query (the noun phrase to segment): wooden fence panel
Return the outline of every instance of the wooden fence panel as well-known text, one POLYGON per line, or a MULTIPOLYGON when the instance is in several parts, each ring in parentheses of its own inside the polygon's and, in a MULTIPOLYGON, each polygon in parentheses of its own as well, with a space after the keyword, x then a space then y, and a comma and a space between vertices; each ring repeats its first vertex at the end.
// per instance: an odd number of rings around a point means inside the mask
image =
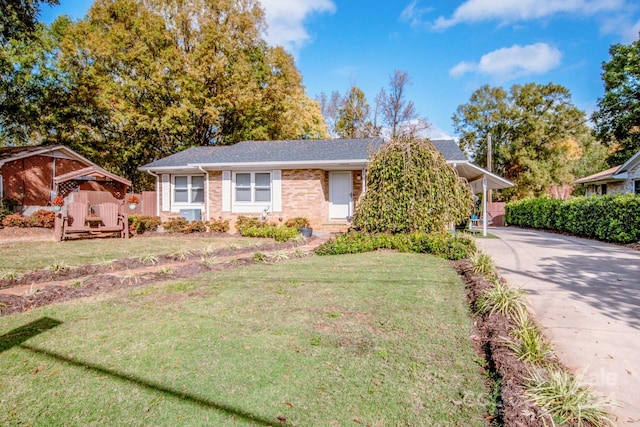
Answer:
POLYGON ((492 226, 505 226, 505 221, 504 217, 505 215, 505 210, 506 202, 493 202, 487 204, 487 209, 488 213, 493 219, 492 226))
POLYGON ((149 216, 157 216, 157 200, 155 191, 143 191, 141 198, 141 214, 149 216))

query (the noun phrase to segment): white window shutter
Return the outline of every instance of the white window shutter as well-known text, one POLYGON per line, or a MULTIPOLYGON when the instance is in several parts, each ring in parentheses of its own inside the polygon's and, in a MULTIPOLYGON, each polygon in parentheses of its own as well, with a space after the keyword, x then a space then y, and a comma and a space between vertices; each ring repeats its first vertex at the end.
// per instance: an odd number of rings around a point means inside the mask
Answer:
POLYGON ((231 171, 222 171, 222 212, 231 212, 231 196, 232 192, 231 171))
POLYGON ((170 206, 170 194, 171 190, 170 181, 170 174, 162 174, 162 211, 170 211, 171 207, 170 206))
POLYGON ((282 175, 281 170, 272 170, 272 212, 282 212, 282 175))

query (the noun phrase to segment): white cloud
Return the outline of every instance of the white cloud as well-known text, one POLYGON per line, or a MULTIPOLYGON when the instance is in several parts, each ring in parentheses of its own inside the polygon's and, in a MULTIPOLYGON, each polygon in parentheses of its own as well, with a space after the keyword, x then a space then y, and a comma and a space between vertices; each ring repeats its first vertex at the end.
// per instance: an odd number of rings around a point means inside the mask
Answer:
POLYGON ((503 24, 547 18, 557 14, 577 14, 583 16, 590 16, 604 12, 619 11, 626 7, 624 0, 520 0, 516 1, 510 0, 468 0, 456 9, 450 18, 439 17, 433 26, 434 29, 443 30, 455 25, 466 22, 497 21, 503 24))
POLYGON ((478 63, 469 62, 463 61, 452 68, 448 73, 453 77, 459 77, 470 72, 477 72, 482 74, 489 75, 502 80, 506 80, 533 74, 543 74, 559 65, 563 54, 556 48, 544 43, 538 43, 525 46, 516 45, 506 48, 502 48, 483 55, 478 63))
POLYGON ((623 42, 626 43, 632 43, 640 39, 640 18, 636 23, 627 28, 628 30, 623 33, 623 42))
POLYGON ((264 37, 270 45, 281 45, 290 52, 295 54, 311 37, 304 25, 305 19, 310 15, 316 13, 334 13, 336 10, 336 6, 333 0, 261 0, 261 4, 265 10, 265 15, 268 26, 267 33, 264 37))
POLYGON ((478 66, 474 63, 465 61, 462 61, 452 68, 449 72, 449 74, 453 77, 459 77, 469 72, 475 71, 477 67, 478 66))
POLYGON ((432 8, 418 7, 418 0, 414 0, 405 7, 401 13, 400 17, 400 21, 405 22, 409 22, 412 27, 423 26, 422 16, 434 9, 432 8))

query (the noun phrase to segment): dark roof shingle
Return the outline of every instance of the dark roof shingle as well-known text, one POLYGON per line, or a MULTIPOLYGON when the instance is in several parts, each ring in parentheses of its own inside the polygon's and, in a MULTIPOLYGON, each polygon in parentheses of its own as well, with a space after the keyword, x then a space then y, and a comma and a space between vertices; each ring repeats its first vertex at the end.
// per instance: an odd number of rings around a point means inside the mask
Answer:
MULTIPOLYGON (((273 163, 339 161, 355 161, 368 159, 372 150, 377 150, 385 141, 381 138, 363 138, 359 139, 301 140, 264 141, 245 141, 229 146, 194 147, 164 158, 155 161, 142 167, 142 169, 181 167, 192 165, 200 165, 246 163, 273 163)), ((451 140, 434 140, 434 145, 448 160, 463 161, 467 160, 455 141, 451 140)))

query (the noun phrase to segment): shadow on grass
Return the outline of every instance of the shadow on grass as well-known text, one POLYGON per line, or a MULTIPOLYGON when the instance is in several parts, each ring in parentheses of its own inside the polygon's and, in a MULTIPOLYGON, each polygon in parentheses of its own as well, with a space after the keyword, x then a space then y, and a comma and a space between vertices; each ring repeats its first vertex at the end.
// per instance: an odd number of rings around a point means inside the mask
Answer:
POLYGON ((62 322, 52 318, 44 317, 12 330, 4 335, 0 336, 0 354, 8 350, 23 343, 27 340, 44 332, 52 329, 62 324, 62 322))
POLYGON ((107 375, 119 381, 131 383, 135 385, 152 391, 159 392, 174 398, 178 399, 207 408, 211 408, 225 413, 229 415, 249 421, 258 424, 268 426, 275 425, 278 420, 267 420, 228 405, 214 402, 203 397, 170 388, 158 383, 154 383, 134 375, 121 373, 92 363, 79 361, 76 359, 60 354, 27 345, 20 345, 20 347, 51 358, 69 365, 86 369, 102 375, 107 375))

